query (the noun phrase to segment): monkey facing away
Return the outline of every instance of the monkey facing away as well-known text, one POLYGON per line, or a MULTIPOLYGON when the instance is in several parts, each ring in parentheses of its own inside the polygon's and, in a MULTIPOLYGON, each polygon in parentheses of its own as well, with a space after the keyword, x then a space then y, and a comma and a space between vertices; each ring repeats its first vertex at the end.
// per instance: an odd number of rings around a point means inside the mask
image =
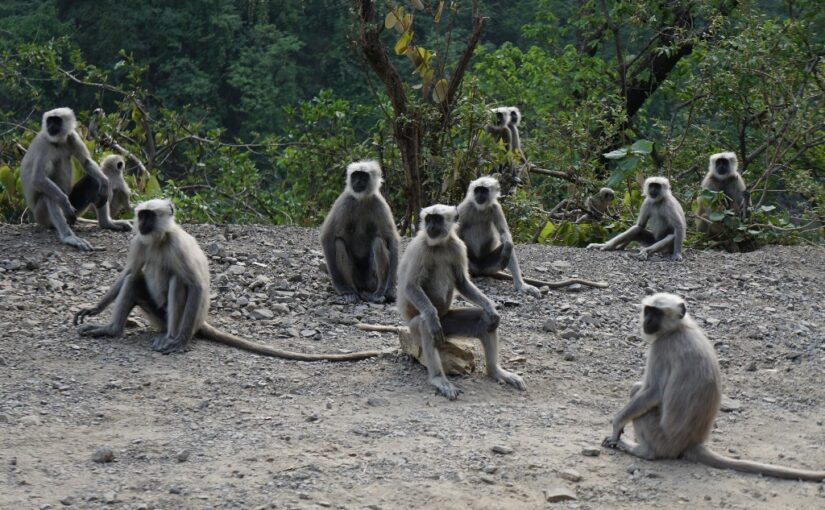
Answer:
POLYGON ((717 468, 735 470, 781 478, 814 481, 825 480, 825 471, 800 470, 725 457, 710 450, 705 445, 714 423, 721 399, 721 375, 714 348, 701 329, 688 314, 684 300, 674 294, 660 293, 645 298, 642 302, 641 323, 642 335, 649 343, 646 366, 643 381, 635 383, 632 388, 630 402, 613 418, 611 435, 604 440, 603 446, 618 449, 647 460, 683 458, 717 468), (632 420, 638 445, 621 437, 625 425, 632 420))
POLYGON ((643 188, 644 199, 636 224, 606 243, 593 243, 587 246, 588 249, 613 250, 622 249, 631 242, 636 241, 644 247, 639 251, 639 258, 647 259, 649 255, 661 251, 671 253, 671 259, 675 261, 684 260, 681 253, 686 231, 686 222, 684 212, 681 206, 671 193, 668 179, 661 177, 650 177, 645 180, 643 188))
MULTIPOLYGON (((744 180, 738 171, 738 160, 735 152, 724 152, 710 155, 708 170, 701 184, 701 189, 717 192, 722 191, 731 202, 733 210, 740 215, 746 214, 748 206, 746 187, 744 180)), ((708 218, 708 204, 699 196, 699 208, 697 224, 697 230, 704 233, 711 230, 708 218)))
POLYGON ((111 288, 96 306, 81 310, 74 316, 74 325, 80 325, 79 333, 84 336, 122 336, 126 320, 133 307, 139 306, 163 333, 153 339, 152 346, 154 350, 164 353, 185 351, 193 335, 230 346, 269 356, 302 361, 355 361, 379 355, 380 351, 369 351, 344 354, 307 354, 284 351, 246 340, 224 332, 206 322, 209 306, 209 271, 207 258, 195 239, 174 222, 174 205, 168 200, 156 199, 138 204, 135 215, 135 234, 131 241, 125 268, 111 288), (99 314, 115 300, 111 323, 105 325, 83 324, 86 317, 99 314))
POLYGON ((541 296, 539 289, 524 282, 517 259, 513 251, 514 246, 504 213, 497 199, 500 192, 499 182, 493 177, 480 177, 470 183, 465 199, 458 207, 459 220, 458 236, 466 244, 469 267, 469 273, 473 276, 492 275, 505 268, 509 270, 517 291, 529 294, 537 298, 541 296))
POLYGON ((391 210, 379 190, 382 180, 381 169, 377 162, 366 160, 352 163, 347 168, 347 181, 345 189, 333 205, 321 228, 320 238, 329 274, 336 292, 348 303, 354 303, 361 299, 378 303, 395 301, 399 246, 399 238, 391 210))
POLYGON ((70 226, 77 220, 77 211, 86 209, 91 202, 96 206, 99 225, 103 228, 120 231, 131 231, 130 223, 125 221, 113 221, 106 206, 109 191, 107 179, 98 166, 92 159, 84 143, 76 131, 76 120, 73 111, 68 108, 57 108, 43 114, 41 130, 32 142, 21 163, 21 179, 27 204, 37 223, 45 227, 54 227, 62 243, 87 251, 94 249, 89 242, 76 236, 70 226), (80 161, 87 175, 71 188, 72 172, 71 160, 72 156, 80 161))
POLYGON ((406 249, 399 266, 399 279, 398 308, 404 320, 408 322, 411 334, 419 338, 427 365, 429 383, 437 389, 438 393, 453 401, 460 391, 446 378, 437 349, 449 335, 479 338, 484 348, 487 374, 497 381, 509 384, 523 391, 526 387, 521 377, 504 369, 499 365, 497 330, 500 318, 493 304, 472 282, 469 277, 466 247, 456 234, 456 222, 459 213, 455 207, 438 204, 421 210, 421 226, 416 236, 406 249), (480 308, 451 308, 455 290, 480 308))

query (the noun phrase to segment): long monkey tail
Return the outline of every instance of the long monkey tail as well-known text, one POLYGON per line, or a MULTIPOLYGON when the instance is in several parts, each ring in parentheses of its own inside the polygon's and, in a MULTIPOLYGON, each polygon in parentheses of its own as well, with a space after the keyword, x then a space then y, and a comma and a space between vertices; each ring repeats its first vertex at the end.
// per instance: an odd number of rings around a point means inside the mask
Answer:
POLYGON ((198 331, 197 336, 225 345, 267 356, 298 361, 329 361, 334 362, 357 361, 379 356, 385 352, 382 351, 364 351, 341 354, 323 354, 301 353, 281 350, 241 338, 222 331, 205 322, 198 331))
POLYGON ((364 323, 356 323, 355 327, 364 331, 388 332, 393 333, 399 333, 404 328, 400 326, 393 326, 376 324, 364 323))
MULTIPOLYGON (((523 282, 539 287, 546 286, 552 289, 557 288, 562 288, 576 283, 587 286, 598 288, 607 288, 609 283, 601 281, 597 282, 583 279, 574 278, 553 282, 539 280, 527 277, 523 277, 523 282)), ((503 272, 498 272, 488 275, 482 275, 485 276, 489 276, 495 279, 508 281, 512 281, 512 276, 503 272)))
POLYGON ((799 480, 818 482, 825 480, 825 471, 813 471, 796 469, 751 461, 735 459, 718 454, 709 449, 704 445, 698 445, 690 448, 684 454, 683 458, 715 468, 727 469, 784 479, 799 480))

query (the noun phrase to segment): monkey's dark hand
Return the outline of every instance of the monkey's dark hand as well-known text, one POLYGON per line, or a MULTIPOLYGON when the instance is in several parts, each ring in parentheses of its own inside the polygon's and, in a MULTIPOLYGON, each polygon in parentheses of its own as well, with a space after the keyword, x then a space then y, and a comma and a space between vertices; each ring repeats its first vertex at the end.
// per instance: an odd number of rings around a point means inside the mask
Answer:
POLYGON ((486 331, 491 332, 496 330, 500 322, 500 315, 493 309, 489 311, 485 311, 486 320, 488 325, 486 331))
POLYGON ((501 253, 501 267, 502 269, 506 268, 509 264, 510 258, 511 258, 514 246, 512 242, 507 241, 503 243, 501 253))
POLYGON ((108 200, 109 184, 108 180, 104 179, 98 182, 98 190, 96 199, 94 203, 96 204, 100 204, 108 200))
POLYGON ((77 211, 69 201, 67 197, 66 200, 62 205, 62 207, 67 223, 71 226, 75 224, 77 220, 77 211))
POLYGON ((427 332, 433 339, 434 344, 437 346, 443 345, 445 338, 441 323, 439 317, 435 314, 428 314, 425 319, 425 325, 427 332))
POLYGON ((96 307, 91 307, 80 310, 74 316, 73 321, 73 325, 77 326, 83 323, 86 317, 99 315, 98 314, 102 311, 96 307))
POLYGON ((620 440, 620 438, 607 437, 602 441, 602 446, 605 447, 613 449, 618 449, 618 444, 620 440))

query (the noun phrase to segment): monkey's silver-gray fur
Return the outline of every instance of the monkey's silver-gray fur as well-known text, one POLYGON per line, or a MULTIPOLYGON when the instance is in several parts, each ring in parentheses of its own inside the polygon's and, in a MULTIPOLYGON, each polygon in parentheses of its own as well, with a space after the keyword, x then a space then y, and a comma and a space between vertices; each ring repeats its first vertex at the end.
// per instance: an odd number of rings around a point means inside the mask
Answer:
MULTIPOLYGON (((125 161, 120 155, 109 155, 101 162, 100 167, 108 182, 108 198, 105 205, 111 218, 116 218, 132 210, 130 203, 132 192, 128 184, 125 180, 123 174, 125 166, 125 161)), ((78 220, 87 222, 91 221, 84 218, 79 217, 78 220)), ((78 210, 78 216, 82 215, 85 211, 78 210)), ((130 222, 122 222, 128 225, 130 222)))
POLYGON ((379 191, 383 179, 380 167, 376 161, 358 161, 347 166, 347 180, 345 189, 333 205, 321 228, 320 238, 329 274, 336 292, 348 303, 354 303, 360 299, 373 302, 394 302, 396 295, 396 281, 399 253, 399 239, 391 209, 379 191))
MULTIPOLYGON (((716 192, 723 192, 731 202, 732 209, 738 214, 743 215, 747 213, 748 203, 745 181, 738 171, 738 160, 735 152, 721 152, 710 156, 708 170, 701 184, 701 188, 716 192)), ((697 226, 697 230, 704 233, 710 230, 714 230, 708 220, 708 206, 700 196, 697 226)))
POLYGON ((224 332, 206 322, 209 308, 209 291, 210 277, 207 258, 195 239, 174 222, 174 205, 168 200, 157 199, 138 204, 135 213, 135 234, 131 241, 125 268, 111 288, 96 306, 81 310, 74 316, 74 325, 80 325, 78 332, 84 336, 122 337, 127 316, 136 305, 142 308, 154 325, 164 332, 153 339, 152 349, 164 353, 180 352, 186 350, 192 337, 196 336, 234 347, 269 356, 302 361, 354 361, 379 355, 380 351, 369 351, 344 354, 307 354, 284 351, 246 340, 224 332), (99 314, 114 301, 115 305, 110 323, 105 325, 83 324, 85 318, 99 314))
POLYGON ((458 207, 459 220, 458 235, 467 247, 469 273, 473 276, 491 276, 503 269, 510 270, 516 291, 526 293, 536 298, 542 297, 538 288, 524 282, 516 256, 513 252, 514 245, 504 213, 497 199, 500 193, 499 181, 492 177, 481 177, 470 182, 465 199, 458 207))
POLYGON ((77 220, 77 211, 86 208, 91 202, 96 206, 99 224, 103 228, 120 231, 127 231, 131 229, 129 222, 118 222, 112 220, 105 205, 108 195, 108 181, 98 166, 91 157, 88 150, 76 130, 76 117, 70 108, 58 108, 43 113, 41 130, 32 142, 21 162, 21 180, 27 204, 37 223, 45 227, 54 227, 61 242, 85 251, 94 250, 89 242, 76 236, 70 226, 77 220), (72 170, 71 161, 73 157, 81 163, 87 175, 72 188, 72 170))
POLYGON ((493 304, 470 280, 466 247, 456 233, 457 208, 439 204, 421 210, 421 224, 418 232, 405 251, 399 266, 399 289, 397 306, 411 333, 420 340, 428 371, 428 380, 440 394, 451 400, 457 398, 459 390, 446 378, 437 349, 448 335, 466 336, 480 339, 485 353, 487 374, 497 381, 509 384, 523 391, 526 387, 521 377, 500 367, 497 330, 500 318, 493 304), (455 290, 480 308, 451 308, 455 290))
POLYGON ((608 208, 615 198, 615 193, 610 187, 602 187, 598 192, 588 197, 585 202, 584 206, 586 213, 579 217, 576 221, 578 223, 584 221, 601 219, 607 212, 608 208))
POLYGON ((684 299, 672 294, 660 293, 645 298, 642 302, 641 321, 642 336, 649 342, 647 361, 643 379, 632 386, 629 403, 613 418, 611 435, 603 441, 604 446, 618 449, 647 460, 683 458, 720 469, 729 469, 781 478, 814 481, 825 480, 825 471, 807 471, 729 458, 713 452, 705 446, 717 414, 721 398, 721 375, 714 348, 701 329, 688 314, 684 299), (623 428, 632 420, 638 444, 622 438, 623 428))
POLYGON ((613 250, 622 249, 631 242, 636 241, 644 247, 638 252, 641 259, 647 259, 649 255, 659 251, 670 252, 672 260, 677 261, 683 260, 681 252, 686 233, 686 221, 684 212, 678 201, 672 196, 669 181, 663 177, 650 177, 645 180, 643 188, 644 200, 636 224, 606 243, 593 243, 587 246, 588 249, 613 250))

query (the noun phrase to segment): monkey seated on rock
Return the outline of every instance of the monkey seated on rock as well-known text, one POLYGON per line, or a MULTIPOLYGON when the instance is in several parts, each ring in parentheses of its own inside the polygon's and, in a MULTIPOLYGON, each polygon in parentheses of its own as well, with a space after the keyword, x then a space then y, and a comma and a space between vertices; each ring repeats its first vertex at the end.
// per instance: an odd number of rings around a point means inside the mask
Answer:
POLYGON ((636 224, 606 243, 592 243, 586 248, 605 250, 621 250, 630 243, 636 241, 644 247, 638 252, 641 259, 646 259, 652 254, 660 251, 671 253, 671 260, 678 261, 684 260, 681 252, 686 233, 686 223, 684 211, 679 203, 671 193, 669 180, 663 177, 650 177, 645 180, 643 187, 643 193, 645 197, 636 224))
POLYGON ((814 481, 825 481, 825 471, 807 471, 730 458, 711 451, 705 445, 714 423, 721 399, 721 375, 714 347, 688 313, 684 299, 665 292, 646 297, 642 302, 641 321, 642 336, 649 342, 646 365, 643 380, 632 385, 629 403, 613 418, 611 435, 602 442, 604 446, 621 450, 647 460, 683 458, 717 468, 735 470, 781 478, 814 481), (632 420, 638 445, 622 438, 625 425, 632 420))
POLYGON ((354 303, 360 299, 377 303, 394 302, 396 295, 396 276, 398 264, 399 238, 390 208, 380 192, 382 177, 380 166, 374 161, 358 161, 347 166, 347 181, 345 189, 333 205, 322 226, 320 238, 328 272, 337 293, 348 303, 354 303))
POLYGON ((45 227, 55 228, 61 242, 85 251, 90 251, 94 249, 89 242, 76 236, 70 226, 76 222, 78 211, 84 210, 91 204, 95 205, 100 228, 128 232, 131 228, 129 221, 112 221, 107 205, 109 194, 108 180, 94 161, 80 136, 76 131, 76 117, 70 108, 57 108, 43 114, 41 130, 33 140, 21 162, 21 180, 27 205, 32 212, 37 223, 45 227), (72 158, 77 159, 82 165, 87 175, 72 187, 72 158))
POLYGON ((464 200, 458 207, 459 222, 458 229, 458 236, 466 244, 469 270, 471 276, 494 275, 504 268, 510 271, 516 290, 538 298, 542 296, 538 288, 524 282, 516 255, 513 251, 514 246, 508 225, 501 206, 497 200, 500 190, 498 181, 491 177, 481 177, 471 182, 464 200))
POLYGON ((420 229, 405 251, 399 266, 398 308, 404 320, 408 322, 411 334, 420 340, 430 383, 444 396, 451 400, 457 398, 459 391, 446 377, 437 349, 444 341, 445 336, 453 335, 480 338, 484 349, 488 376, 524 391, 526 386, 521 377, 505 370, 499 364, 497 331, 500 318, 493 304, 471 281, 468 272, 466 247, 456 234, 457 209, 453 207, 439 204, 422 209, 420 229), (480 308, 451 308, 455 290, 480 308))
POLYGON ((126 320, 134 306, 139 306, 163 333, 153 338, 152 349, 164 353, 180 352, 186 350, 192 337, 196 336, 234 347, 264 355, 299 361, 354 361, 380 355, 380 351, 355 352, 346 354, 307 354, 284 351, 246 340, 224 332, 206 322, 209 306, 210 273, 206 256, 195 239, 175 223, 173 204, 169 200, 156 199, 139 204, 136 209, 135 234, 131 241, 125 267, 111 288, 96 306, 81 310, 74 316, 74 325, 80 325, 79 333, 84 336, 122 337, 126 320), (110 323, 105 325, 83 324, 86 317, 99 314, 114 301, 115 305, 110 323))

